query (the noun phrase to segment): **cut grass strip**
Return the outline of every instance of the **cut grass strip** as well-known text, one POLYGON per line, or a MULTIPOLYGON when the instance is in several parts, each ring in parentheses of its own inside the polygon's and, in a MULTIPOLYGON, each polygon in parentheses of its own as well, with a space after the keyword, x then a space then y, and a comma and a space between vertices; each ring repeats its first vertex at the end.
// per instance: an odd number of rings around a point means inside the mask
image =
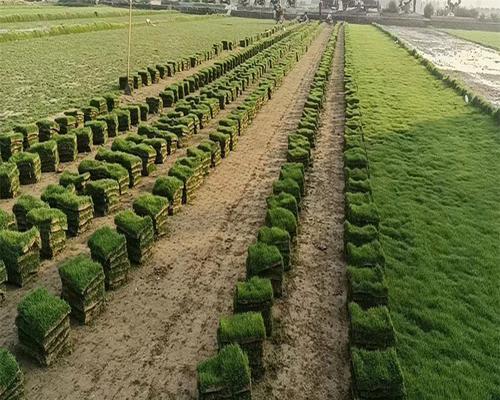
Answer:
POLYGON ((500 269, 498 265, 498 239, 500 235, 498 220, 500 209, 497 178, 500 173, 500 149, 498 129, 492 118, 466 103, 442 82, 432 77, 424 67, 382 33, 369 26, 349 26, 346 55, 353 63, 352 75, 356 78, 370 168, 373 197, 380 214, 380 239, 386 255, 386 277, 389 288, 391 316, 397 333, 397 349, 407 386, 409 399, 435 400, 464 398, 471 399, 491 398, 498 394, 500 383, 500 367, 498 355, 500 316, 498 312, 500 269))

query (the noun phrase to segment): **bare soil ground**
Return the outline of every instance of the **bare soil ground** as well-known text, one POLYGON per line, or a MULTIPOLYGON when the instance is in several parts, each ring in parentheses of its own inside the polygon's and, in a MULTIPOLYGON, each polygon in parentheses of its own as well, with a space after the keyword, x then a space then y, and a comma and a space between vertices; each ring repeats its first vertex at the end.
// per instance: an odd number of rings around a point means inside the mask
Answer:
POLYGON ((466 40, 461 39, 441 31, 429 28, 415 28, 395 26, 388 26, 384 28, 395 34, 402 40, 414 48, 423 56, 431 61, 439 68, 462 80, 475 92, 480 94, 496 106, 500 106, 500 52, 466 40))
POLYGON ((301 230, 298 237, 292 270, 287 279, 285 295, 274 307, 277 324, 277 336, 267 344, 266 351, 268 370, 264 381, 255 386, 256 399, 288 399, 301 400, 350 399, 350 366, 348 348, 348 322, 346 306, 346 277, 343 244, 344 205, 343 192, 344 183, 342 150, 343 146, 344 102, 343 69, 343 30, 340 35, 334 60, 333 78, 329 83, 327 96, 314 156, 314 163, 308 175, 307 190, 301 214, 301 230))
MULTIPOLYGON (((272 180, 276 178, 285 153, 288 131, 297 125, 303 100, 331 30, 326 28, 312 44, 308 52, 285 79, 283 85, 264 107, 240 141, 236 150, 207 179, 197 194, 197 199, 170 220, 170 234, 156 243, 153 254, 148 263, 133 272, 131 282, 119 290, 109 293, 105 312, 92 326, 74 327, 71 333, 75 351, 48 369, 40 368, 18 353, 26 374, 27 399, 73 400, 140 399, 194 399, 196 389, 195 364, 216 352, 216 328, 220 315, 231 312, 233 286, 236 280, 243 278, 247 246, 254 240, 258 227, 264 222, 265 198, 270 192, 272 180)), ((16 345, 15 306, 27 289, 10 289, 0 313, 0 344, 14 350, 16 345)), ((58 293, 60 285, 56 267, 60 258, 45 265, 33 286, 43 285, 58 293)), ((61 258, 86 251, 84 235, 72 241, 61 258)), ((125 205, 141 192, 150 188, 154 178, 146 178, 140 188, 134 188, 125 205)), ((96 226, 112 224, 112 217, 95 219, 96 226)), ((315 350, 317 354, 323 351, 322 347, 315 350)))

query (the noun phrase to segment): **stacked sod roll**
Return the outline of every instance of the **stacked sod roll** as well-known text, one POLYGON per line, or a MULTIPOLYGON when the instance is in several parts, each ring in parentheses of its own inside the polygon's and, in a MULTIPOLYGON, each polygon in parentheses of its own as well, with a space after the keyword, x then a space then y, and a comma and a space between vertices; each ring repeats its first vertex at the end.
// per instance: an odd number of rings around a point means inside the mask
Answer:
POLYGON ((68 232, 69 236, 75 236, 89 229, 94 215, 94 209, 92 199, 90 196, 80 195, 76 194, 74 186, 65 187, 60 185, 49 185, 42 194, 41 199, 49 204, 51 207, 59 209, 67 216, 68 232))
POLYGON ((40 265, 40 235, 37 229, 33 228, 25 232, 14 231, 6 229, 0 230, 0 259, 4 262, 7 272, 8 282, 16 285, 22 287, 28 282, 36 276, 40 265))
POLYGON ((18 305, 18 314, 16 318, 16 325, 18 329, 19 344, 22 351, 39 362, 42 366, 49 366, 58 360, 70 347, 70 322, 69 317, 71 309, 69 305, 64 301, 51 294, 44 288, 39 288, 34 290, 25 296, 18 305))
POLYGON ((16 358, 6 349, 0 347, 0 400, 19 400, 24 398, 24 377, 16 358))
POLYGON ((88 246, 90 249, 92 259, 98 262, 102 265, 105 277, 105 284, 107 289, 115 289, 123 285, 127 282, 130 266, 127 250, 127 243, 125 235, 119 233, 109 227, 103 227, 94 232, 88 240, 88 246))
MULTIPOLYGON (((344 76, 345 80, 346 117, 344 139, 345 205, 346 210, 345 233, 345 247, 348 269, 349 293, 348 293, 350 325, 350 340, 353 376, 353 390, 355 398, 363 399, 406 399, 406 390, 402 372, 397 355, 395 333, 388 307, 388 291, 384 276, 385 256, 379 240, 379 229, 380 217, 372 197, 369 162, 366 150, 363 128, 363 116, 357 91, 356 72, 351 62, 351 54, 350 41, 346 39, 345 64, 344 76)), ((346 31, 346 38, 350 37, 348 25, 346 31)))
POLYGON ((28 212, 26 216, 27 227, 29 228, 33 227, 37 229, 40 235, 41 246, 40 251, 41 257, 49 259, 60 253, 64 249, 66 242, 66 234, 68 227, 66 214, 60 210, 53 208, 41 207, 39 208, 35 208, 28 212))
POLYGON ((96 318, 102 310, 104 306, 105 284, 105 277, 102 265, 85 255, 79 255, 63 262, 58 269, 62 284, 61 298, 65 300, 71 307, 71 316, 80 322, 86 324, 96 318))

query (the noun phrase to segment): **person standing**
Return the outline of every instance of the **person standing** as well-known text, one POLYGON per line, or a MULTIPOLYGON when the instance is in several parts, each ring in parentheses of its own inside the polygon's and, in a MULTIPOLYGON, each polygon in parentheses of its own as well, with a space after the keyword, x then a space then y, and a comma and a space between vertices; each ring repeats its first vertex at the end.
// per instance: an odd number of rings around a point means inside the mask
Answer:
POLYGON ((323 1, 322 0, 319 0, 319 17, 320 21, 322 17, 322 13, 323 1))

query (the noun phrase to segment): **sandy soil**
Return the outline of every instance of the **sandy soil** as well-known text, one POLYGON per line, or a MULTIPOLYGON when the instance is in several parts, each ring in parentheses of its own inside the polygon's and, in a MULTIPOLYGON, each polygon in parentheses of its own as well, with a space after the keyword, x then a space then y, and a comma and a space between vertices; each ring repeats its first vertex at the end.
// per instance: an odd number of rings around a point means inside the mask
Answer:
POLYGON ((441 31, 428 28, 416 28, 393 26, 383 27, 395 34, 426 58, 433 62, 439 68, 448 72, 464 81, 473 91, 480 94, 495 105, 500 107, 500 52, 456 37, 441 31))
MULTIPOLYGON (((236 279, 243 278, 247 246, 254 240, 257 229, 264 222, 265 200, 281 165, 286 147, 286 133, 297 124, 300 114, 297 104, 306 92, 329 33, 325 29, 310 47, 309 51, 291 72, 270 102, 264 107, 240 141, 237 150, 210 175, 197 193, 197 199, 170 220, 170 235, 156 243, 151 260, 133 273, 132 280, 127 286, 109 294, 106 312, 93 326, 72 329, 74 352, 49 369, 39 368, 19 354, 26 376, 27 399, 100 399, 192 399, 196 396, 195 367, 198 362, 216 352, 216 327, 220 315, 231 312, 232 292, 236 279)), ((15 349, 16 335, 14 325, 15 305, 26 289, 10 290, 0 313, 0 345, 15 349)), ((45 285, 57 293, 60 285, 55 267, 57 260, 45 266, 36 283, 45 285)), ((85 238, 74 239, 65 256, 83 251, 85 238)), ((133 196, 149 188, 154 178, 146 178, 140 188, 134 189, 133 196)), ((100 217, 94 224, 110 224, 110 219, 100 217)))
POLYGON ((277 335, 267 346, 268 372, 264 381, 255 386, 256 399, 287 399, 302 400, 349 399, 350 377, 350 368, 348 348, 348 323, 346 307, 346 286, 345 263, 343 252, 343 233, 344 211, 343 189, 344 185, 342 151, 344 114, 343 72, 343 36, 342 32, 334 59, 334 77, 329 84, 326 102, 314 156, 314 164, 308 175, 307 192, 301 214, 301 230, 298 237, 292 270, 286 282, 286 296, 278 301, 274 308, 278 323, 277 335))

